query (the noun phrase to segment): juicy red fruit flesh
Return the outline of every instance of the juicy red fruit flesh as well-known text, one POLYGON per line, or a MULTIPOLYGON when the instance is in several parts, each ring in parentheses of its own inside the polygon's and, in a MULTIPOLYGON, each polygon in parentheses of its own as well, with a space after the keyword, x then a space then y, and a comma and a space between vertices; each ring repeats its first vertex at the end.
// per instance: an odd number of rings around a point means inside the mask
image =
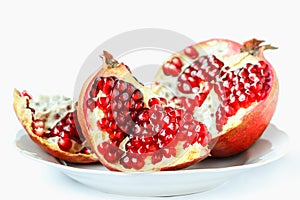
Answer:
MULTIPOLYGON (((119 163, 125 168, 139 170, 145 166, 145 156, 152 156, 152 165, 162 160, 164 157, 169 158, 176 155, 175 147, 178 142, 185 141, 184 148, 197 142, 205 146, 208 142, 210 138, 206 127, 201 123, 195 120, 191 114, 180 108, 174 108, 166 105, 167 100, 163 98, 151 98, 146 102, 142 92, 130 83, 112 76, 108 77, 98 77, 93 83, 89 93, 89 97, 86 102, 87 108, 92 112, 97 108, 103 112, 103 117, 98 119, 97 123, 98 129, 107 133, 109 140, 99 144, 97 149, 103 156, 106 161, 113 164, 119 163), (119 148, 122 143, 125 147, 124 151, 119 148)), ((175 59, 174 63, 179 65, 175 59)))

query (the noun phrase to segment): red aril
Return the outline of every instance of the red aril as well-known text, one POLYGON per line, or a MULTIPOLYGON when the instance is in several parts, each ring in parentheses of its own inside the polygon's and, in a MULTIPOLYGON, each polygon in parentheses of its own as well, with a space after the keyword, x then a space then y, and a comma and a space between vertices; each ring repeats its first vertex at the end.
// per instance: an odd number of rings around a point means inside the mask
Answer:
POLYGON ((253 39, 241 44, 229 40, 219 39, 213 39, 207 41, 201 42, 189 47, 178 53, 173 55, 163 64, 161 70, 157 73, 156 83, 153 87, 157 94, 163 94, 167 96, 171 99, 186 101, 192 99, 197 106, 194 115, 195 118, 202 121, 213 135, 213 139, 211 143, 212 152, 212 156, 219 157, 224 157, 237 154, 249 148, 261 135, 270 122, 276 108, 278 97, 278 82, 275 71, 272 66, 264 57, 263 52, 266 49, 275 48, 269 45, 262 45, 262 41, 253 39), (176 63, 181 63, 180 71, 176 68, 168 68, 169 63, 173 63, 174 58, 176 58, 176 63), (166 95, 162 86, 171 88, 173 92, 166 95))
POLYGON ((73 107, 71 99, 63 96, 57 95, 50 96, 48 95, 40 95, 39 97, 33 98, 25 91, 21 92, 17 90, 14 90, 14 106, 15 112, 19 120, 34 143, 53 156, 62 160, 75 163, 88 163, 97 162, 98 160, 94 153, 91 152, 84 139, 81 135, 81 131, 77 121, 77 112, 73 107))
MULTIPOLYGON (((108 52, 103 52, 103 57, 104 63, 97 72, 90 77, 85 83, 81 91, 78 103, 78 110, 79 122, 82 128, 82 132, 93 150, 97 155, 101 163, 109 169, 116 171, 154 171, 178 169, 189 166, 207 157, 209 153, 208 144, 210 140, 210 134, 204 124, 194 118, 191 113, 193 110, 189 111, 171 101, 167 101, 164 96, 159 96, 153 93, 150 88, 146 87, 135 78, 128 67, 122 63, 118 63, 108 52)), ((167 71, 172 69, 179 70, 180 66, 180 60, 173 59, 170 65, 173 65, 167 71)), ((175 71, 170 74, 175 75, 175 71)))

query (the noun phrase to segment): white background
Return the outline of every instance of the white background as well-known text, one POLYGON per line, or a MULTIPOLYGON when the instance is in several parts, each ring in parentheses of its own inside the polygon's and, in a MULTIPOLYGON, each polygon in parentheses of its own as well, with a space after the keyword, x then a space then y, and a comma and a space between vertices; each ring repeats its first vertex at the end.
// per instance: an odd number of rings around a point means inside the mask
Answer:
POLYGON ((293 1, 272 1, 268 2, 258 1, 186 1, 102 1, 35 1, 27 0, 25 1, 0 1, 0 113, 1 117, 0 142, 1 157, 0 174, 1 189, 0 198, 7 197, 11 199, 41 199, 124 199, 125 197, 107 194, 94 190, 75 182, 56 170, 22 156, 16 149, 14 144, 15 134, 22 128, 15 116, 12 105, 13 88, 26 89, 35 93, 62 93, 68 95, 72 95, 74 83, 80 68, 85 59, 98 45, 115 35, 138 28, 161 28, 173 30, 183 34, 196 41, 200 41, 217 37, 230 39, 241 42, 254 37, 265 40, 280 48, 278 50, 266 52, 266 56, 276 69, 280 84, 280 92, 278 106, 272 121, 278 128, 284 130, 290 137, 290 151, 286 156, 275 162, 239 175, 226 184, 207 192, 183 197, 173 197, 169 199, 251 199, 255 198, 266 199, 293 197, 299 196, 298 189, 300 177, 299 122, 299 79, 299 50, 300 42, 299 21, 300 17, 298 7, 293 1))

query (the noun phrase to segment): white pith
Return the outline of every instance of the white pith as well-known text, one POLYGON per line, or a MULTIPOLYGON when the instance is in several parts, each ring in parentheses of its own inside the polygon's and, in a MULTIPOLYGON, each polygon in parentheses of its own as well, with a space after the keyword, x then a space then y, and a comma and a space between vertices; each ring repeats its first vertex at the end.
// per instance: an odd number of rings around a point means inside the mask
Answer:
POLYGON ((37 119, 44 121, 44 128, 46 132, 46 133, 51 132, 47 129, 52 129, 66 114, 66 113, 74 110, 72 104, 72 100, 69 98, 64 96, 56 95, 51 96, 45 95, 39 95, 33 99, 29 100, 29 107, 34 109, 35 110, 34 114, 34 118, 37 119), (60 117, 56 118, 56 116, 58 113, 60 117), (72 109, 67 109, 70 108, 72 109))
MULTIPOLYGON (((44 133, 46 134, 50 134, 51 129, 53 129, 57 123, 63 119, 66 115, 68 113, 74 111, 73 102, 71 98, 63 96, 64 95, 39 95, 31 99, 29 99, 29 107, 35 110, 34 115, 33 115, 35 120, 42 120, 44 124, 44 133)), ((79 144, 73 140, 71 140, 72 142, 72 146, 68 152, 72 153, 76 153, 81 151, 84 147, 85 143, 79 144)), ((56 136, 47 138, 46 139, 50 146, 51 145, 56 148, 60 148, 58 146, 58 141, 60 137, 56 136)), ((28 97, 24 97, 22 98, 26 98, 28 97)))

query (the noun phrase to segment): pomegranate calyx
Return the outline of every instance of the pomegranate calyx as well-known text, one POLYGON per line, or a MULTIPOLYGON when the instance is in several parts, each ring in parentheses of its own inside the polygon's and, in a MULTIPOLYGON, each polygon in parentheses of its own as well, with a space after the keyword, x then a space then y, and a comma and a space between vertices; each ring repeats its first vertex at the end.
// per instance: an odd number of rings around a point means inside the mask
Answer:
POLYGON ((109 52, 104 50, 102 55, 101 56, 101 57, 106 65, 108 65, 112 67, 117 67, 119 64, 119 62, 113 58, 113 57, 109 52))
POLYGON ((243 43, 243 45, 241 49, 241 52, 247 52, 254 56, 259 56, 264 50, 271 49, 278 49, 278 48, 269 44, 264 45, 260 45, 264 42, 266 41, 262 40, 258 40, 254 38, 252 39, 247 41, 243 43))

